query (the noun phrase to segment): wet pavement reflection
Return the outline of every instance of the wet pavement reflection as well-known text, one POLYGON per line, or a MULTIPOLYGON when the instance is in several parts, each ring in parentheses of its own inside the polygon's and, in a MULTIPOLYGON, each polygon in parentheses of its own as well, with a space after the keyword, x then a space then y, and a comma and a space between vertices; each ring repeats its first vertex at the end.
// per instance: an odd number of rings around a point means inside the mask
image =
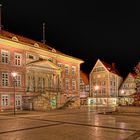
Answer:
POLYGON ((75 109, 59 110, 47 112, 29 112, 26 114, 17 114, 16 117, 0 113, 0 140, 136 140, 140 139, 140 118, 139 120, 140 115, 133 115, 109 114, 97 113, 97 111, 91 108, 84 108, 80 109, 75 109))

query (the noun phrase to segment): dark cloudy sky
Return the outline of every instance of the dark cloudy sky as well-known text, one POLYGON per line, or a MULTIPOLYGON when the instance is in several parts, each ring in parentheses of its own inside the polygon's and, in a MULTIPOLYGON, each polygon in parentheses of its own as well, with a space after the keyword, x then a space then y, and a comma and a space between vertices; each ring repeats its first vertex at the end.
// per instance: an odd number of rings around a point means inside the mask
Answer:
POLYGON ((46 37, 47 43, 58 50, 70 55, 83 59, 86 63, 82 67, 83 71, 89 73, 94 65, 98 58, 108 63, 115 62, 118 69, 122 76, 126 76, 131 70, 133 72, 134 67, 140 60, 140 9, 138 3, 135 1, 131 1, 131 3, 122 3, 121 0, 111 3, 107 1, 91 0, 70 1, 66 0, 4 0, 0 0, 0 3, 3 5, 2 10, 2 21, 5 30, 15 33, 40 41, 42 38, 42 23, 46 21, 46 37))

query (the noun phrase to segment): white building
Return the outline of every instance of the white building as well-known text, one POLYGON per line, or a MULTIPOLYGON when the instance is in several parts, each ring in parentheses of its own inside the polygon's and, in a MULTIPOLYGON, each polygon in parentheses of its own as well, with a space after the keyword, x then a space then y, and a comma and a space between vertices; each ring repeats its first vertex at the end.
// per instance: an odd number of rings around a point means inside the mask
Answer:
POLYGON ((122 78, 119 73, 115 67, 115 63, 112 63, 112 65, 110 65, 98 59, 91 72, 89 77, 90 79, 90 97, 88 101, 89 106, 90 105, 105 106, 116 106, 117 104, 118 94, 118 90, 120 85, 122 81, 122 78))
POLYGON ((132 104, 134 100, 132 100, 134 99, 129 96, 133 94, 136 92, 136 85, 135 78, 134 74, 130 73, 129 73, 121 85, 119 91, 119 103, 122 105, 132 104))

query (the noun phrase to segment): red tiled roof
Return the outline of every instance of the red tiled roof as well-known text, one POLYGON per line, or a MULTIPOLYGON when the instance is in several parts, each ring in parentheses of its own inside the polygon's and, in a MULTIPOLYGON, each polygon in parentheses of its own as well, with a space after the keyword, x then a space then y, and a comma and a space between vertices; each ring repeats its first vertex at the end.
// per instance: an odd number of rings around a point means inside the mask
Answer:
POLYGON ((135 79, 136 77, 136 75, 130 72, 129 74, 135 79))
POLYGON ((9 32, 4 30, 1 30, 0 32, 0 36, 5 37, 10 40, 14 37, 15 37, 19 40, 18 41, 14 40, 17 42, 19 42, 25 44, 34 46, 36 42, 39 46, 39 48, 42 48, 43 50, 43 48, 48 50, 48 51, 63 55, 64 56, 65 56, 75 59, 82 61, 84 61, 80 59, 69 55, 63 53, 59 51, 54 49, 54 48, 51 47, 46 44, 40 43, 42 42, 35 41, 31 39, 25 37, 15 34, 9 32))
POLYGON ((108 71, 110 72, 118 75, 121 76, 117 69, 112 67, 113 66, 105 62, 101 61, 108 71))
POLYGON ((86 85, 90 84, 89 83, 88 75, 82 71, 80 71, 80 76, 86 85))
POLYGON ((4 30, 1 30, 0 35, 1 35, 7 38, 12 39, 12 37, 15 37, 13 36, 17 37, 17 39, 21 42, 26 43, 32 45, 34 45, 36 42, 40 47, 44 48, 48 48, 47 49, 51 50, 52 48, 45 44, 41 43, 37 41, 35 41, 31 39, 25 37, 15 34, 9 32, 4 30))

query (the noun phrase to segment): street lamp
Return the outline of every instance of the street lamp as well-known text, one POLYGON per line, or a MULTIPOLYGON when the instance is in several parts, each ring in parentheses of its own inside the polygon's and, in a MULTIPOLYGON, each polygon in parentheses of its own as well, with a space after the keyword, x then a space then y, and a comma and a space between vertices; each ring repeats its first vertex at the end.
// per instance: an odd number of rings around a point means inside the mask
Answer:
POLYGON ((121 93, 122 94, 124 94, 124 90, 122 88, 121 93))
POLYGON ((122 103, 125 104, 125 102, 124 92, 125 92, 122 88, 121 92, 121 96, 123 96, 123 97, 122 100, 123 98, 122 103))
POLYGON ((15 98, 16 98, 15 93, 15 86, 16 78, 15 78, 17 75, 17 73, 15 72, 10 73, 12 74, 13 80, 14 92, 14 116, 16 114, 15 111, 15 105, 16 107, 15 98))
POLYGON ((96 96, 96 111, 97 109, 97 92, 99 88, 99 86, 97 85, 95 86, 96 96))

